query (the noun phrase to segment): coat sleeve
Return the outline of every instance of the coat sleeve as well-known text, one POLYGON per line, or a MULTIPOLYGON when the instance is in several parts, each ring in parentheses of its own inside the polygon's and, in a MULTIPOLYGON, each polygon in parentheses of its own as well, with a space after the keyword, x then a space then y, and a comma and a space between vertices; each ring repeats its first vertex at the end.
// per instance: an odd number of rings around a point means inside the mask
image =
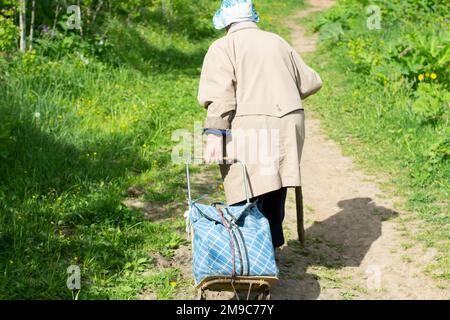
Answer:
POLYGON ((213 44, 208 51, 205 57, 201 74, 198 96, 199 103, 207 109, 207 117, 204 124, 204 128, 219 129, 225 130, 230 128, 232 119, 236 109, 236 94, 235 90, 236 80, 234 67, 230 59, 223 48, 213 44))
POLYGON ((296 76, 297 86, 299 90, 301 98, 304 99, 314 94, 320 90, 322 86, 322 81, 318 73, 308 66, 306 64, 300 56, 295 50, 291 51, 292 60, 294 65, 296 76))

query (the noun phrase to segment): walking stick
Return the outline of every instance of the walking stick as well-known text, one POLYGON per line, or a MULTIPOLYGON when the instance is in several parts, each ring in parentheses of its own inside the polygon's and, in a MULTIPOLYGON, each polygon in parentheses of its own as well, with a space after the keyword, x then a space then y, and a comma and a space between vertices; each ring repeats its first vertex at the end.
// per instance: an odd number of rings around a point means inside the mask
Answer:
POLYGON ((297 187, 295 188, 296 200, 297 221, 297 227, 298 237, 300 242, 304 247, 305 243, 305 239, 304 218, 304 213, 303 200, 302 187, 297 187))

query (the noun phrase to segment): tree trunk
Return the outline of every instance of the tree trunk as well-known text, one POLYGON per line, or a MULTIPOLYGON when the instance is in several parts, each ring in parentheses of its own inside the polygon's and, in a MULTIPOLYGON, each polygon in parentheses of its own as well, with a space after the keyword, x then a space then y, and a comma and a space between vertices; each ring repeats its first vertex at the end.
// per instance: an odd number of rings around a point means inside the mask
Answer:
POLYGON ((27 31, 26 24, 26 0, 18 0, 19 6, 19 18, 20 38, 20 51, 24 53, 25 53, 26 49, 26 29, 27 31))
POLYGON ((29 44, 29 51, 32 51, 33 49, 34 28, 35 19, 36 1, 34 0, 32 0, 32 8, 30 25, 29 44))

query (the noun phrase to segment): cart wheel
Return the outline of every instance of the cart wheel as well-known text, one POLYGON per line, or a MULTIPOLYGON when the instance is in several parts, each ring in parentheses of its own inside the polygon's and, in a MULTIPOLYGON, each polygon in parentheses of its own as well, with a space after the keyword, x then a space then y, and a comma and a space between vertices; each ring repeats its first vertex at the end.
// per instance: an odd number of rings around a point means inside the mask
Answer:
POLYGON ((270 300, 271 296, 270 291, 270 289, 266 288, 264 288, 260 290, 256 298, 256 300, 270 300))
POLYGON ((206 291, 204 289, 200 288, 198 291, 198 292, 197 296, 198 300, 206 300, 206 291))
POLYGON ((256 295, 256 300, 265 300, 265 291, 264 289, 260 289, 258 292, 257 297, 256 295))

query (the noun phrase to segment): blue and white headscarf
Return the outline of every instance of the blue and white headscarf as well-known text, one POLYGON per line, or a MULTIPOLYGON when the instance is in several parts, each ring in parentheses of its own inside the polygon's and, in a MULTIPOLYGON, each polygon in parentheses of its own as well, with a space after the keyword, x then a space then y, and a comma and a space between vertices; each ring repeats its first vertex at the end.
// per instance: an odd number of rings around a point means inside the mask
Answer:
POLYGON ((215 28, 219 30, 223 29, 233 23, 238 22, 251 21, 255 22, 259 22, 260 19, 251 0, 223 0, 221 7, 216 13, 213 19, 213 23, 215 28))

